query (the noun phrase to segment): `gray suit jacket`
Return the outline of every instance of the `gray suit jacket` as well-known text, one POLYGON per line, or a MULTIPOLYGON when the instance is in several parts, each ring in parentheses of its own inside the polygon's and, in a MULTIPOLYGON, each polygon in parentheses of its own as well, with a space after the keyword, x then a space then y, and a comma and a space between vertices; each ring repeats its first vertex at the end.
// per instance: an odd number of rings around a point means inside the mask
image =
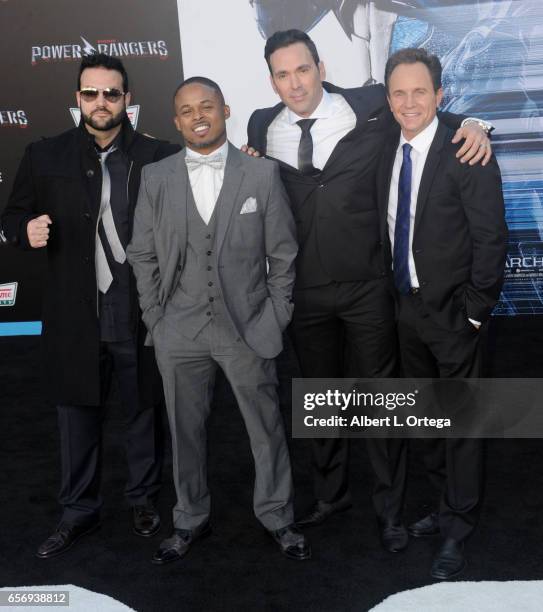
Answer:
MULTIPOLYGON (((282 350, 282 332, 289 323, 293 308, 291 296, 295 275, 294 262, 297 252, 294 221, 276 163, 265 159, 256 159, 241 153, 230 143, 223 185, 216 204, 217 221, 216 246, 218 257, 218 273, 224 302, 234 328, 251 348, 263 358, 273 358, 282 350), (250 198, 256 198, 256 211, 241 214, 242 205, 250 198)), ((168 301, 178 286, 186 255, 187 237, 187 193, 191 188, 183 151, 143 168, 131 242, 127 250, 127 256, 136 277, 143 320, 150 332, 163 315, 168 301)))

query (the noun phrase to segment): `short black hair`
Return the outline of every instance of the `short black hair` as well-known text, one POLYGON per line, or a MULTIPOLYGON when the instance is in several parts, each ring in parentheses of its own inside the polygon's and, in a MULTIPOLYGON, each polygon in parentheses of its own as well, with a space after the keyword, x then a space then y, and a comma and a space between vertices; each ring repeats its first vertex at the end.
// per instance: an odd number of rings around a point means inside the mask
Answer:
POLYGON ((302 43, 306 45, 318 67, 320 60, 316 46, 310 37, 304 31, 297 29, 288 29, 290 30, 278 31, 267 39, 265 47, 264 56, 270 71, 273 75, 270 60, 271 55, 278 49, 287 47, 297 43, 302 43))
POLYGON ((442 67, 438 57, 429 53, 425 49, 419 48, 405 48, 396 52, 389 57, 385 69, 385 86, 388 93, 389 87, 389 82, 391 74, 396 67, 402 64, 407 64, 422 63, 427 67, 430 73, 434 89, 437 92, 442 86, 441 78, 442 74, 442 67))
POLYGON ((122 77, 124 94, 129 91, 128 76, 123 64, 118 58, 101 53, 93 53, 83 57, 79 69, 77 87, 78 92, 81 88, 81 75, 84 70, 88 68, 92 68, 101 67, 110 70, 114 70, 120 73, 122 77))
POLYGON ((203 85, 208 87, 214 90, 217 94, 222 105, 224 105, 225 101, 224 96, 221 89, 218 84, 214 81, 206 77, 200 76, 193 76, 181 82, 176 89, 174 93, 173 98, 174 102, 177 95, 180 90, 184 87, 191 84, 195 83, 203 85))

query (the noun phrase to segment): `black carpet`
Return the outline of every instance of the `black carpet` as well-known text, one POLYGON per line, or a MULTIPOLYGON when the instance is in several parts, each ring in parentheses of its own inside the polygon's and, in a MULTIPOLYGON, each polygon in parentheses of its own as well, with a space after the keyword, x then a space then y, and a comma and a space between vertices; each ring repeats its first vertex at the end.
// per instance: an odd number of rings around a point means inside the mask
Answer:
MULTIPOLYGON (((58 435, 55 409, 47 405, 40 392, 38 338, 0 338, 1 456, 0 485, 0 586, 72 584, 112 596, 138 611, 178 610, 189 611, 251 610, 366 611, 392 593, 429 584, 428 572, 437 540, 412 540, 406 552, 394 555, 381 550, 369 497, 371 477, 363 440, 352 441, 351 484, 355 506, 322 526, 309 530, 314 556, 310 562, 300 563, 284 559, 251 513, 253 469, 247 436, 227 383, 219 379, 209 430, 209 478, 213 501, 213 535, 195 546, 183 561, 162 567, 151 566, 150 558, 171 527, 170 509, 175 501, 168 458, 160 504, 164 524, 160 534, 148 540, 132 535, 130 516, 122 495, 125 466, 119 439, 122 428, 113 391, 105 427, 103 463, 103 520, 101 529, 59 558, 41 561, 33 556, 36 548, 51 532, 59 518, 56 496, 59 485, 58 435)), ((542 578, 543 443, 539 440, 488 440, 486 496, 480 526, 467 546, 468 567, 461 580, 529 580, 542 578)), ((540 376, 543 333, 539 319, 494 320, 488 373, 497 377, 535 377, 540 376)), ((408 523, 426 513, 433 498, 414 442, 411 447, 411 477, 405 516, 408 523)), ((293 440, 291 446, 298 512, 311 503, 311 485, 308 478, 309 450, 307 441, 293 440)), ((279 360, 284 414, 288 424, 290 416, 288 402, 290 376, 296 374, 295 360, 289 352, 279 360)))

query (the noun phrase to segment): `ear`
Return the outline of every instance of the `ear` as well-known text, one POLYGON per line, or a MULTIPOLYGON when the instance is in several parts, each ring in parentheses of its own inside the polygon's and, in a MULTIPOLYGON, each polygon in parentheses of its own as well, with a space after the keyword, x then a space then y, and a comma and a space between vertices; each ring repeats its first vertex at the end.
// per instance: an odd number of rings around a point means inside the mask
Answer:
POLYGON ((75 94, 77 105, 79 109, 81 106, 81 102, 80 95, 79 91, 76 91, 75 94))
POLYGON ((437 106, 438 108, 441 104, 443 97, 444 93, 442 87, 441 87, 437 90, 436 94, 437 102, 437 106))
POLYGON ((174 115, 173 120, 176 128, 180 133, 181 131, 181 130, 179 122, 177 115, 174 115))
POLYGON ((269 76, 271 85, 275 93, 279 95, 279 93, 274 80, 273 75, 271 72, 269 76))
POLYGON ((319 72, 321 80, 321 81, 326 79, 326 71, 324 63, 321 60, 318 65, 319 72))
POLYGON ((224 105, 224 115, 225 119, 229 119, 230 117, 230 108, 228 105, 224 105))
POLYGON ((125 95, 125 105, 128 106, 130 105, 131 99, 131 92, 127 92, 125 95))

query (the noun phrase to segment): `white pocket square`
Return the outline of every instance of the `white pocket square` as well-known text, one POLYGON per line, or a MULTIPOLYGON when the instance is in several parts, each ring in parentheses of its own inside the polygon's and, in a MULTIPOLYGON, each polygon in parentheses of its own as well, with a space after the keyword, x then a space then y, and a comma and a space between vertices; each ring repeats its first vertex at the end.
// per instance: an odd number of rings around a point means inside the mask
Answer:
POLYGON ((257 208, 257 202, 255 197, 249 197, 243 204, 243 205, 240 211, 240 214, 244 214, 256 212, 257 208))

